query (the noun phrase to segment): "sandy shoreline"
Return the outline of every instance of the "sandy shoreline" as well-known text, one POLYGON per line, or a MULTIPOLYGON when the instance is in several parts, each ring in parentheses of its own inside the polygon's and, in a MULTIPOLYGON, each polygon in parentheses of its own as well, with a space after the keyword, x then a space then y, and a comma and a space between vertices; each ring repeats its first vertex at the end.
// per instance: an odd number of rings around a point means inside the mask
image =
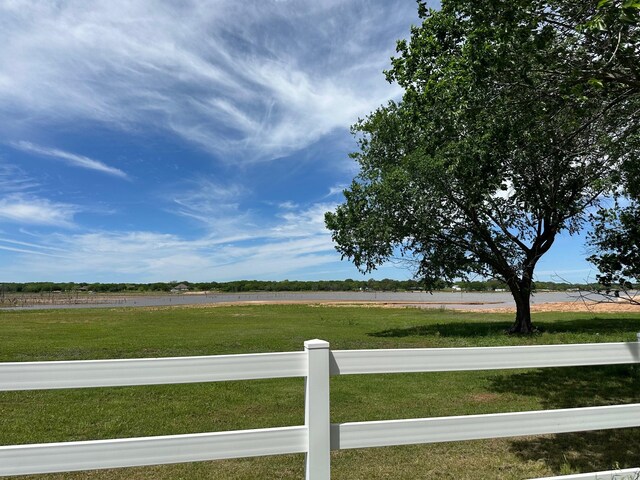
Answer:
MULTIPOLYGON (((602 303, 578 301, 574 302, 560 302, 537 304, 531 306, 531 312, 579 312, 602 313, 640 313, 640 305, 635 305, 623 303, 616 303, 610 302, 602 303)), ((515 306, 513 307, 487 308, 483 309, 463 309, 467 311, 494 313, 515 313, 515 306)))
MULTIPOLYGON (((184 307, 199 308, 251 305, 300 305, 346 307, 391 308, 428 308, 432 309, 445 308, 449 305, 462 306, 467 308, 456 308, 457 311, 482 313, 515 313, 515 307, 486 307, 485 305, 499 304, 503 302, 415 302, 393 301, 360 301, 338 300, 249 300, 247 301, 236 301, 191 305, 183 305, 184 307), (482 305, 482 308, 475 307, 482 305)), ((619 303, 601 303, 578 301, 574 302, 554 302, 531 305, 531 312, 579 312, 602 313, 640 313, 640 305, 634 305, 619 303)))

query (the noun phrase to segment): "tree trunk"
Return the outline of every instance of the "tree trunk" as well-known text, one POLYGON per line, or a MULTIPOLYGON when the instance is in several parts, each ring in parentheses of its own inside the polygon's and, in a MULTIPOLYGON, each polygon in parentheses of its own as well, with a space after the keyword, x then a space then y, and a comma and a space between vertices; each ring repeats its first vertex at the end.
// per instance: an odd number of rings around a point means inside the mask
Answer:
POLYGON ((531 320, 530 300, 531 292, 531 281, 524 280, 522 281, 517 281, 512 285, 510 285, 510 289, 516 304, 516 317, 513 326, 509 329, 509 333, 518 334, 530 334, 534 332, 534 329, 531 320))

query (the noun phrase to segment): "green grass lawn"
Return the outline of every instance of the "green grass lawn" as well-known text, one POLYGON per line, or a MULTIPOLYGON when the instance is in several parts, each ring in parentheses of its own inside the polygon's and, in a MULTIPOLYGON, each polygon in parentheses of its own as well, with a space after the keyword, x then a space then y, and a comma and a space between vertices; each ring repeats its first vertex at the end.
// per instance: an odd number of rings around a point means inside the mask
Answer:
MULTIPOLYGON (((333 349, 482 346, 633 341, 640 330, 640 314, 535 314, 534 321, 544 332, 528 338, 504 335, 511 322, 511 315, 461 313, 449 310, 432 310, 282 305, 193 308, 88 309, 0 312, 0 361, 66 360, 201 355, 302 350, 305 339, 319 338, 329 341, 333 349)), ((304 391, 302 378, 201 384, 0 393, 0 445, 160 435, 296 425, 304 423, 304 391)), ((414 374, 344 376, 331 379, 332 422, 342 422, 503 412, 640 402, 640 368, 625 366, 414 374)), ((640 428, 573 434, 342 451, 332 453, 332 479, 521 479, 555 474, 640 466, 640 428)), ((28 478, 75 479, 303 479, 303 455, 280 456, 176 465, 35 476, 28 478)))

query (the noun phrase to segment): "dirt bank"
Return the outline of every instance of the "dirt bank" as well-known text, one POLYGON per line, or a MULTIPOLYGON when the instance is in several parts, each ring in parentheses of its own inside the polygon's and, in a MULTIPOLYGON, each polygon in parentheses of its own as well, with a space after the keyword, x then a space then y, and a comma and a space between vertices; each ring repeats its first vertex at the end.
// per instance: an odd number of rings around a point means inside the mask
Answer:
MULTIPOLYGON (((578 312, 601 313, 622 313, 626 312, 635 313, 640 313, 640 305, 632 305, 624 303, 604 303, 586 302, 579 300, 573 302, 566 302, 535 304, 531 306, 531 312, 578 312)), ((464 311, 495 313, 515 313, 515 306, 513 307, 487 308, 479 309, 464 309, 464 311)))
MULTIPOLYGON (((192 305, 188 307, 203 308, 244 305, 284 305, 301 304, 315 306, 349 307, 390 308, 450 308, 455 306, 455 310, 470 312, 501 313, 515 313, 515 307, 490 307, 503 302, 411 302, 393 301, 348 301, 326 300, 253 300, 247 301, 220 302, 216 303, 196 305, 192 305)), ((619 313, 623 312, 640 313, 640 305, 632 305, 620 303, 600 303, 578 301, 572 302, 559 302, 536 304, 531 306, 532 312, 579 312, 602 313, 619 313)))

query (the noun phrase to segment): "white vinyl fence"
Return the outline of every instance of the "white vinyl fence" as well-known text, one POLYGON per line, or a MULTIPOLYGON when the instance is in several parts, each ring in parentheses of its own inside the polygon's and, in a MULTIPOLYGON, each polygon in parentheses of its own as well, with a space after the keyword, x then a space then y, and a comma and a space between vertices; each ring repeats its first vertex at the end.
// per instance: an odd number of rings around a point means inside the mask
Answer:
MULTIPOLYGON (((631 427, 640 427, 640 404, 478 415, 331 424, 329 414, 329 380, 332 375, 510 369, 640 363, 640 342, 474 348, 457 348, 331 351, 326 341, 311 340, 304 343, 304 351, 297 352, 143 359, 0 363, 0 390, 27 390, 208 382, 290 377, 305 377, 305 426, 120 439, 5 446, 0 447, 0 476, 137 466, 295 453, 306 453, 306 480, 330 480, 330 450, 468 440, 631 427)), ((553 478, 574 479, 635 479, 638 469, 617 472, 602 472, 553 478)))

